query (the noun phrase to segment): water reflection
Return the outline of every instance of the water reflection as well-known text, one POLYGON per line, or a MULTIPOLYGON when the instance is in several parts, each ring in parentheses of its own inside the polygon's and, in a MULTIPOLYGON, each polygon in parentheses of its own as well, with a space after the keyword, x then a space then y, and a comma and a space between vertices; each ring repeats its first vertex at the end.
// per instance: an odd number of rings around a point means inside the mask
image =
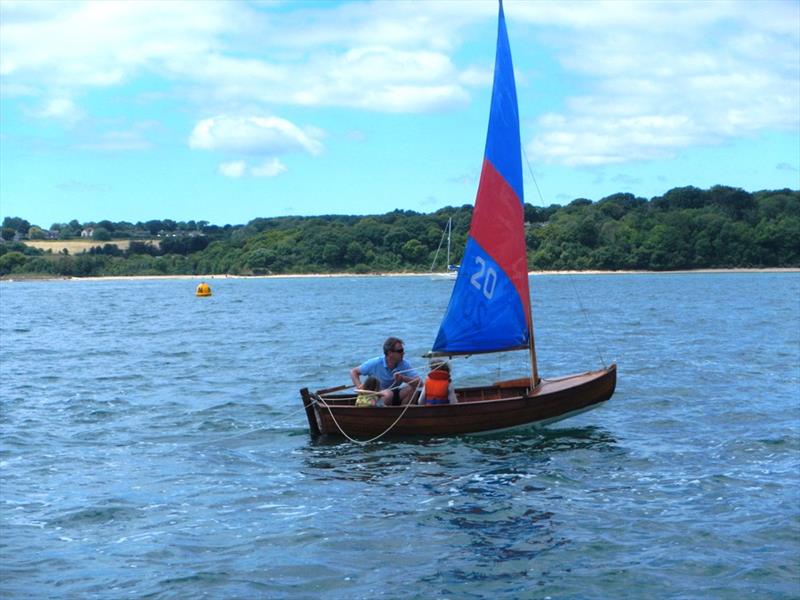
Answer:
POLYGON ((464 442, 478 450, 499 457, 521 454, 538 454, 554 452, 567 452, 575 450, 609 450, 616 446, 617 441, 609 431, 596 426, 588 426, 553 429, 538 429, 520 432, 512 432, 487 436, 472 436, 463 438, 464 442))
POLYGON ((414 550, 434 566, 420 581, 447 587, 457 581, 459 587, 475 580, 491 580, 493 585, 514 582, 514 588, 533 577, 540 580, 547 575, 536 564, 537 558, 572 541, 565 501, 577 472, 589 464, 604 462, 622 451, 613 435, 600 427, 574 427, 561 429, 451 438, 386 441, 363 445, 331 440, 315 440, 300 448, 304 476, 330 483, 324 503, 345 497, 350 511, 366 515, 365 526, 389 519, 399 527, 408 522, 429 541, 435 550, 424 547, 414 550), (382 499, 377 505, 369 499, 382 499))
MULTIPOLYGON (((456 441, 469 448, 499 457, 526 452, 568 451, 582 449, 612 450, 618 442, 609 431, 597 426, 587 426, 552 429, 531 428, 526 430, 488 434, 435 438, 395 438, 387 437, 376 442, 365 444, 357 444, 337 436, 322 436, 309 439, 309 448, 321 451, 326 448, 334 455, 340 450, 345 456, 355 449, 367 453, 378 451, 388 445, 397 448, 413 448, 426 449, 447 447, 456 441)), ((428 456, 426 452, 421 452, 421 456, 428 456)))

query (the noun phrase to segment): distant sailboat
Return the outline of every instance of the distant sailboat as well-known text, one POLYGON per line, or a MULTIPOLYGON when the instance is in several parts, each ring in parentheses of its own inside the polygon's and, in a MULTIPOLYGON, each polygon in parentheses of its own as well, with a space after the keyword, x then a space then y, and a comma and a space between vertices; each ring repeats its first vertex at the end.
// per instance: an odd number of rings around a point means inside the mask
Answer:
POLYGON ((458 265, 451 264, 450 259, 452 224, 452 217, 450 217, 444 230, 431 265, 430 272, 434 279, 455 279, 458 272, 458 265), (446 269, 443 271, 437 271, 435 270, 438 257, 445 237, 447 241, 446 252, 446 269))
POLYGON ((593 408, 612 397, 616 384, 616 365, 566 376, 544 379, 539 378, 534 341, 524 229, 524 209, 518 109, 510 50, 501 0, 499 10, 496 64, 485 155, 467 244, 450 300, 430 355, 443 357, 523 350, 529 351, 531 372, 525 377, 479 386, 457 389, 458 403, 429 406, 356 407, 354 393, 345 393, 347 385, 310 392, 307 388, 300 390, 311 433, 375 438, 387 433, 396 436, 435 436, 484 432, 552 423, 593 408))

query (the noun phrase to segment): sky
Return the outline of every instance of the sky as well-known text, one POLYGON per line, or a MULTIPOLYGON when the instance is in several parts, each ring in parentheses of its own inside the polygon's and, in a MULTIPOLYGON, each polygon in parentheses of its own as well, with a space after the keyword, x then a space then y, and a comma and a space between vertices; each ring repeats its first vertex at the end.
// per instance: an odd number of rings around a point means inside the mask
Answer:
MULTIPOLYGON (((339 2, 329 1, 66 1, 0 0, 0 217, 17 216, 43 227, 70 221, 204 220, 221 226, 281 215, 380 214, 397 209, 426 212, 473 203, 484 153, 496 39, 497 3, 491 0, 339 2)), ((750 190, 800 188, 800 1, 725 1, 504 1, 504 6, 517 82, 526 201, 537 206, 565 204, 579 197, 596 201, 620 191, 649 199, 676 187, 726 185, 750 190)))

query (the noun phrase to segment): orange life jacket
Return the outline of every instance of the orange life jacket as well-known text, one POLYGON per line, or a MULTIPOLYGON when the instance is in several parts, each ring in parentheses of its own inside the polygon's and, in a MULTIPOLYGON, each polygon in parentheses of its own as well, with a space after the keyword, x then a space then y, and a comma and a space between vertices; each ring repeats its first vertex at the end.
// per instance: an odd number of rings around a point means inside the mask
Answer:
POLYGON ((450 381, 450 377, 449 373, 443 370, 434 370, 428 373, 425 383, 425 391, 426 401, 435 400, 446 400, 448 397, 448 389, 450 381))

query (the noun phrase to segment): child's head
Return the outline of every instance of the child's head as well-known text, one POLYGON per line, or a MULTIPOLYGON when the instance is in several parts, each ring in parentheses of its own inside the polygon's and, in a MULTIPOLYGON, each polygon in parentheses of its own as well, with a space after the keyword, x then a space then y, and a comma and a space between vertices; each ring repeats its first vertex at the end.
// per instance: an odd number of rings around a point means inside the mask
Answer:
POLYGON ((430 370, 435 371, 444 371, 448 373, 451 371, 449 363, 446 361, 437 360, 435 361, 431 361, 430 366, 430 370))
POLYGON ((372 376, 368 376, 363 383, 362 389, 373 391, 379 391, 380 386, 379 381, 376 377, 372 376))

